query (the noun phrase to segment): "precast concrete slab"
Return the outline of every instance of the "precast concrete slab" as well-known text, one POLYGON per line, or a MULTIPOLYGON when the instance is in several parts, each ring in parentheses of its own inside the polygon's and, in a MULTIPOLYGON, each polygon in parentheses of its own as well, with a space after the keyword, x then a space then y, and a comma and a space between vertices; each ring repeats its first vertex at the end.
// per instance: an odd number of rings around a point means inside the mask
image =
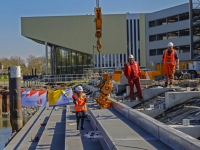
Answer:
POLYGON ((186 133, 186 134, 191 136, 195 138, 199 138, 200 136, 200 125, 191 125, 187 126, 179 125, 168 125, 171 127, 184 133, 186 133))
POLYGON ((36 150, 43 149, 47 149, 47 150, 51 149, 55 149, 64 150, 65 148, 65 126, 66 108, 64 107, 59 107, 57 111, 54 108, 52 111, 49 119, 46 125, 42 135, 40 139, 36 148, 36 150))
POLYGON ((166 108, 170 108, 178 104, 180 104, 190 99, 195 98, 200 98, 200 91, 188 91, 190 92, 185 91, 183 92, 167 92, 165 95, 165 104, 166 108))
POLYGON ((40 137, 41 137, 42 134, 44 129, 44 126, 41 126, 40 123, 44 123, 47 122, 48 119, 51 112, 51 109, 47 110, 43 107, 41 107, 35 114, 27 123, 17 134, 6 147, 5 150, 17 149, 21 150, 28 149, 35 149, 37 145, 37 142, 31 142, 31 138, 35 136, 36 135, 40 137))
POLYGON ((90 112, 92 120, 94 121, 98 129, 103 137, 105 142, 106 142, 108 149, 120 149, 124 150, 133 149, 165 149, 167 150, 172 149, 171 148, 146 131, 136 124, 131 121, 127 118, 115 110, 113 109, 102 109, 100 110, 91 110, 90 112))
POLYGON ((70 112, 72 111, 67 111, 69 112, 66 112, 66 120, 65 137, 65 150, 103 150, 103 148, 99 140, 98 139, 94 140, 89 139, 84 136, 83 135, 90 131, 94 131, 90 122, 91 121, 85 120, 83 127, 84 125, 84 130, 78 130, 76 129, 77 125, 76 122, 76 118, 75 113, 70 112))
MULTIPOLYGON (((153 80, 151 79, 140 79, 141 84, 148 85, 148 84, 152 84, 153 82, 153 80)), ((126 75, 121 75, 120 78, 120 83, 123 84, 128 84, 128 81, 126 77, 124 76, 126 75)))
POLYGON ((122 101, 120 102, 130 107, 133 107, 141 103, 141 101, 136 101, 135 100, 132 102, 126 101, 122 101))
POLYGON ((123 104, 112 99, 111 99, 113 102, 113 108, 122 114, 124 114, 125 111, 127 116, 128 113, 128 119, 130 120, 145 130, 150 133, 161 141, 168 145, 169 146, 174 149, 193 149, 195 150, 200 149, 200 145, 199 140, 196 139, 186 134, 168 126, 160 122, 149 116, 131 108, 127 106, 125 108, 124 104, 123 104))
POLYGON ((116 91, 118 93, 126 89, 126 85, 124 84, 119 83, 115 82, 113 83, 113 87, 116 91))
POLYGON ((181 90, 181 88, 179 87, 171 87, 167 88, 169 87, 165 88, 162 87, 158 88, 144 88, 142 89, 143 97, 144 100, 148 100, 149 99, 157 96, 163 93, 167 92, 171 90, 181 90))
POLYGON ((153 118, 163 113, 166 109, 155 109, 153 110, 143 110, 139 111, 153 118))

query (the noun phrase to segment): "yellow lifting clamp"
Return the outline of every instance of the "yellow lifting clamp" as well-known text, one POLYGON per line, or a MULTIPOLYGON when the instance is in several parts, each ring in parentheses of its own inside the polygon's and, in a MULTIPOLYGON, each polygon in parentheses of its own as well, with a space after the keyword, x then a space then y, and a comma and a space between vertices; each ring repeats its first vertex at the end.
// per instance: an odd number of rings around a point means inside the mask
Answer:
POLYGON ((96 101, 98 105, 102 108, 111 108, 112 106, 112 102, 108 97, 108 95, 112 92, 113 86, 111 82, 112 75, 102 73, 102 77, 103 77, 100 83, 100 84, 97 85, 97 86, 99 89, 100 94, 99 98, 96 98, 96 101))

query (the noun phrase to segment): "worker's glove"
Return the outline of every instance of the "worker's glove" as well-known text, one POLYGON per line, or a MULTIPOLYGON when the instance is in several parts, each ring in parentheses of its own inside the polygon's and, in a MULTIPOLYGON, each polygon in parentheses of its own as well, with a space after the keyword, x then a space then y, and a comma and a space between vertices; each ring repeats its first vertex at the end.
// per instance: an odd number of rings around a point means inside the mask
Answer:
POLYGON ((179 64, 176 64, 176 70, 179 70, 179 64))

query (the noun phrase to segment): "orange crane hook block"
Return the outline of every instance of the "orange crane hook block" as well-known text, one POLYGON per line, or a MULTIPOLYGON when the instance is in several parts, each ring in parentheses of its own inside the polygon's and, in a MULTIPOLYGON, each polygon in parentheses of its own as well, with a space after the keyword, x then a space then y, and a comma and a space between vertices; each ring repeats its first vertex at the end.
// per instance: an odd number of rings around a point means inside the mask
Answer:
POLYGON ((97 37, 97 44, 96 48, 97 46, 97 51, 100 52, 101 52, 102 48, 102 47, 100 39, 102 36, 102 10, 100 6, 99 8, 99 1, 97 0, 97 7, 95 7, 95 15, 96 29, 95 37, 97 37))

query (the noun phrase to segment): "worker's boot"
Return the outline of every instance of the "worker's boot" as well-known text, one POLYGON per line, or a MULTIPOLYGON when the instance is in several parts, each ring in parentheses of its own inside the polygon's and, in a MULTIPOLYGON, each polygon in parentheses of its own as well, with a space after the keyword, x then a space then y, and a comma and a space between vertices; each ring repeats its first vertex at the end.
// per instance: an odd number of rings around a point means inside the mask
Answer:
POLYGON ((165 82, 165 86, 163 87, 167 87, 168 86, 168 82, 165 82))

